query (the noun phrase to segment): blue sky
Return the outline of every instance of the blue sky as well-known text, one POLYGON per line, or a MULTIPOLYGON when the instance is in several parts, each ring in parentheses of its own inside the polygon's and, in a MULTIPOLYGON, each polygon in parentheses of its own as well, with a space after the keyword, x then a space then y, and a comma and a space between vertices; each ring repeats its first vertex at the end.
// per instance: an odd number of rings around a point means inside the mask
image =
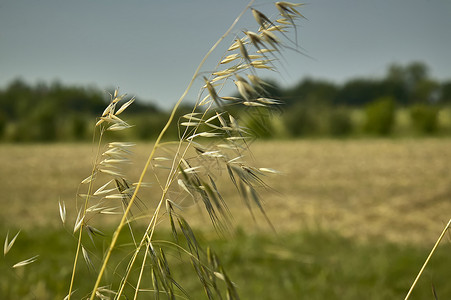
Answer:
MULTIPOLYGON (((80 0, 76 1, 60 0, 1 0, 0 5, 0 86, 5 87, 12 79, 20 77, 32 84, 39 81, 50 82, 58 80, 65 84, 90 85, 104 89, 118 86, 122 91, 140 98, 154 101, 163 107, 170 107, 182 93, 201 59, 211 46, 224 32, 248 2, 239 0, 190 0, 160 1, 80 0)), ((404 64, 414 61, 423 61, 430 67, 431 75, 440 80, 451 79, 451 0, 311 0, 300 10, 309 20, 299 20, 298 38, 303 51, 312 58, 293 52, 285 52, 285 59, 290 63, 283 63, 279 82, 286 86, 294 84, 306 76, 331 80, 338 83, 360 76, 371 77, 383 76, 389 64, 394 62, 404 64)), ((255 30, 254 20, 249 12, 236 27, 234 34, 238 34, 244 29, 255 30)), ((273 10, 271 2, 256 0, 254 7, 270 15, 273 10)), ((231 38, 214 54, 205 69, 213 66, 229 45, 231 38)), ((195 89, 191 97, 197 95, 195 89)))

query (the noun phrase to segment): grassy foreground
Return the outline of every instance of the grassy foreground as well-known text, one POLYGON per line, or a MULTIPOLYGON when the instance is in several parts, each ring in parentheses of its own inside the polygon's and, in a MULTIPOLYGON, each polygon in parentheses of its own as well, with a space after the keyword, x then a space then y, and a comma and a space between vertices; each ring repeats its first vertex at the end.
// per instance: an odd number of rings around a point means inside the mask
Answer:
MULTIPOLYGON (((204 231, 204 239, 212 242, 244 299, 403 299, 408 289, 436 239, 450 216, 451 140, 447 139, 418 139, 414 140, 348 140, 267 141, 254 144, 251 148, 257 161, 281 171, 281 175, 265 180, 277 191, 264 194, 266 210, 278 233, 272 233, 261 219, 254 222, 232 191, 225 191, 224 196, 230 201, 236 224, 240 228, 228 242, 221 241, 214 233, 204 231)), ((75 217, 72 204, 80 181, 90 169, 91 145, 77 144, 44 145, 1 145, 0 150, 0 187, 3 191, 0 200, 0 235, 2 243, 9 229, 11 238, 18 230, 23 229, 14 246, 8 254, 0 259, 0 299, 60 299, 66 296, 76 241, 70 234, 75 217), (58 200, 65 201, 68 209, 68 226, 62 229, 58 213, 58 200), (12 269, 11 265, 38 254, 38 261, 24 268, 12 269)), ((451 297, 451 288, 448 283, 450 262, 449 243, 446 238, 434 256, 410 299, 434 299, 432 292, 434 287, 439 300, 451 297)), ((77 283, 77 300, 88 293, 95 276, 83 265, 79 270, 85 273, 85 281, 77 283)), ((136 164, 140 165, 151 145, 140 145, 135 151, 136 164)), ((177 276, 184 276, 190 265, 182 265, 177 276)), ((184 288, 196 291, 197 287, 194 280, 184 288)), ((198 217, 195 228, 201 230, 204 219, 198 217)), ((130 178, 135 176, 139 168, 130 168, 130 178)), ((177 253, 172 253, 171 258, 177 262, 177 253)), ((192 293, 194 299, 204 299, 192 293)), ((186 208, 195 214, 197 209, 186 208)), ((110 270, 110 276, 114 276, 114 270, 110 270)), ((100 243, 95 247, 106 247, 100 243)))
MULTIPOLYGON (((305 230, 275 237, 271 235, 247 235, 238 229, 231 241, 225 242, 216 238, 211 239, 213 246, 218 252, 244 299, 403 299, 413 279, 429 250, 420 246, 399 245, 377 240, 366 243, 360 243, 331 232, 305 230)), ((15 246, 13 253, 2 259, 0 274, 0 294, 3 299, 61 299, 66 295, 75 240, 61 230, 46 230, 40 229, 29 234, 23 233, 15 246), (10 265, 35 253, 41 253, 38 262, 20 269, 11 269, 10 265)), ((425 274, 414 291, 411 299, 434 299, 432 292, 433 286, 439 299, 447 299, 451 294, 451 287, 448 282, 451 261, 449 244, 444 244, 434 256, 425 274)), ((196 278, 188 276, 191 265, 180 265, 174 278, 185 278, 185 289, 193 295, 193 299, 206 299, 199 288, 196 278)), ((91 288, 95 275, 85 266, 79 270, 84 273, 84 282, 77 282, 78 288, 75 298, 80 299, 91 288)), ((177 261, 177 253, 173 252, 171 258, 177 261)))

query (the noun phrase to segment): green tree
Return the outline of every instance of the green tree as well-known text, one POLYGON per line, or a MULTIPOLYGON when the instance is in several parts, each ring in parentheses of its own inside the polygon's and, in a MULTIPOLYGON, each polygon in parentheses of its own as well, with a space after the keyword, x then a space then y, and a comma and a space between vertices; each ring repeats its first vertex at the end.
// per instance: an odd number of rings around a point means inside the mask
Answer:
POLYGON ((318 111, 316 106, 303 103, 298 103, 285 112, 284 117, 284 124, 288 133, 293 137, 317 135, 320 126, 318 116, 318 111))
POLYGON ((402 66, 398 64, 394 64, 389 67, 386 78, 387 84, 396 84, 398 87, 398 92, 402 90, 404 93, 398 93, 386 94, 397 98, 395 99, 404 104, 409 103, 409 104, 421 102, 424 103, 438 100, 433 98, 438 98, 439 85, 440 84, 430 78, 429 73, 429 69, 427 65, 421 62, 413 62, 405 66, 402 66))
POLYGON ((337 86, 327 81, 321 80, 317 80, 310 78, 306 78, 297 85, 291 89, 287 89, 283 94, 281 98, 286 100, 286 104, 289 106, 299 102, 318 103, 332 104, 336 97, 338 90, 337 86))
POLYGON ((0 141, 3 138, 6 130, 7 123, 7 119, 5 113, 4 114, 1 110, 0 113, 0 141))
POLYGON ((410 115, 413 127, 418 132, 422 134, 426 134, 435 133, 438 128, 438 109, 434 106, 423 104, 416 104, 411 107, 410 111, 410 115))
POLYGON ((384 91, 381 87, 381 83, 380 80, 370 79, 354 79, 345 83, 340 90, 337 95, 336 102, 339 105, 343 105, 360 106, 365 105, 370 102, 374 99, 381 97, 385 95, 384 91))
POLYGON ((351 134, 353 130, 353 125, 349 109, 342 107, 338 107, 336 108, 332 108, 329 113, 328 118, 328 134, 337 137, 342 137, 351 134))
POLYGON ((69 130, 68 129, 67 135, 62 138, 73 139, 79 141, 86 139, 88 136, 88 123, 84 115, 80 114, 73 114, 67 119, 68 124, 66 124, 69 130))
POLYGON ((365 111, 366 121, 364 127, 365 132, 372 134, 381 135, 389 135, 391 132, 395 123, 395 102, 394 98, 390 97, 383 97, 379 98, 365 106, 365 111))
POLYGON ((29 129, 32 133, 32 140, 39 141, 43 141, 48 142, 57 140, 58 134, 58 115, 57 110, 53 103, 50 101, 36 108, 30 119, 30 127, 29 129))
POLYGON ((451 80, 443 83, 442 83, 440 87, 439 100, 438 102, 442 104, 451 104, 451 80))

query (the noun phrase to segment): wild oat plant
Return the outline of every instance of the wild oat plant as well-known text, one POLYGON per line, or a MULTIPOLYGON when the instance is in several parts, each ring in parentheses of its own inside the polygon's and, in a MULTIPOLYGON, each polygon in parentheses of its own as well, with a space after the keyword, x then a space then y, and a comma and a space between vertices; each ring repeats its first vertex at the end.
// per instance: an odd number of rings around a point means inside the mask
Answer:
MULTIPOLYGON (((296 21, 303 17, 297 8, 303 5, 284 2, 275 2, 274 18, 252 7, 251 1, 228 30, 209 51, 200 64, 186 90, 174 107, 167 123, 156 140, 137 182, 126 178, 123 168, 129 163, 134 144, 125 142, 110 142, 109 132, 128 130, 131 126, 120 115, 134 102, 116 91, 111 96, 111 101, 97 121, 95 141, 97 152, 94 159, 91 174, 81 182, 77 196, 77 210, 73 230, 77 243, 67 299, 137 299, 140 295, 145 298, 190 299, 189 293, 183 288, 183 278, 177 278, 173 262, 184 261, 198 279, 208 299, 239 299, 237 286, 228 275, 213 249, 202 246, 184 214, 187 203, 194 203, 206 212, 214 229, 220 234, 226 233, 232 225, 230 211, 217 183, 219 177, 225 174, 231 180, 227 188, 235 188, 252 216, 256 210, 266 218, 259 194, 259 190, 267 188, 261 177, 265 173, 274 173, 274 169, 251 166, 247 158, 252 135, 230 111, 236 108, 264 121, 266 117, 281 101, 268 97, 268 84, 260 78, 259 71, 274 71, 284 49, 299 51, 296 36, 296 21), (249 10, 256 22, 255 31, 243 30, 236 37, 213 71, 200 73, 206 59, 226 37, 231 35, 237 22, 249 10), (198 78, 202 85, 192 111, 175 121, 176 110, 198 78), (78 276, 81 263, 85 263, 97 276, 91 292, 77 290, 77 283, 86 279, 78 276), (171 122, 177 122, 179 130, 179 140, 170 142, 163 138, 171 122), (158 240, 155 235, 158 228, 170 228, 173 240, 158 240), (108 217, 119 222, 112 233, 108 234, 108 226, 103 224, 108 217), (221 95, 228 85, 236 87, 236 97, 221 95), (155 199, 145 199, 139 191, 149 188, 155 199)), ((59 208, 62 222, 67 223, 65 204, 61 201, 59 208)), ((5 240, 5 254, 9 251, 18 235, 10 241, 5 240)), ((20 267, 31 263, 38 258, 34 257, 19 263, 14 267, 20 267)))

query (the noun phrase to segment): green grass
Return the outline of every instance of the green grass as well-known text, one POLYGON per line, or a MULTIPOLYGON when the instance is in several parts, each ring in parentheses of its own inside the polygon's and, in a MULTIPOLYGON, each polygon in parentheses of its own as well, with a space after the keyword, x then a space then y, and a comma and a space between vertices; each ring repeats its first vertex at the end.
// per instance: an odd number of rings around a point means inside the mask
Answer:
MULTIPOLYGON (((231 239, 223 240, 215 236, 211 237, 201 236, 201 243, 209 242, 220 257, 229 275, 236 284, 242 299, 403 299, 414 278, 430 249, 420 246, 394 244, 380 240, 374 240, 364 243, 343 237, 335 233, 318 230, 305 230, 283 235, 263 234, 249 235, 238 229, 231 239)), ((60 230, 37 229, 27 233, 22 231, 20 237, 9 253, 2 260, 0 271, 0 294, 2 299, 62 299, 67 293, 75 242, 70 234, 60 230), (18 269, 11 269, 12 264, 40 253, 38 262, 18 269)), ((432 286, 434 286, 439 299, 448 299, 451 295, 451 287, 448 282, 451 259, 449 253, 450 247, 449 243, 443 243, 434 255, 423 276, 412 294, 411 299, 433 299, 432 286)), ((170 261, 176 264, 174 278, 183 278, 185 288, 194 299, 205 299, 190 265, 180 262, 178 251, 169 251, 170 261)), ((79 299, 91 289, 95 276, 82 261, 78 270, 82 273, 78 278, 75 298, 79 299)), ((160 234, 155 240, 162 238, 171 239, 170 235, 165 236, 160 234)))

